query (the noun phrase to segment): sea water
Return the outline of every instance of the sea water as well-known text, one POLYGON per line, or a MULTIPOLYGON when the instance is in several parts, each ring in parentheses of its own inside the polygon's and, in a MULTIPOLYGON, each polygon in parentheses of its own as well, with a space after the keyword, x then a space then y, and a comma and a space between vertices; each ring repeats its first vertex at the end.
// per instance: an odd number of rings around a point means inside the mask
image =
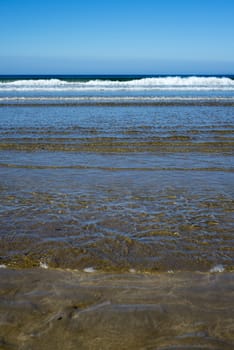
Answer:
POLYGON ((221 263, 225 269, 233 269, 232 241, 233 159, 233 134, 234 80, 230 77, 169 76, 153 77, 126 76, 62 77, 5 77, 0 78, 0 149, 1 243, 1 263, 10 266, 39 266, 41 262, 49 266, 116 271, 135 269, 142 271, 193 270, 206 271, 221 263))

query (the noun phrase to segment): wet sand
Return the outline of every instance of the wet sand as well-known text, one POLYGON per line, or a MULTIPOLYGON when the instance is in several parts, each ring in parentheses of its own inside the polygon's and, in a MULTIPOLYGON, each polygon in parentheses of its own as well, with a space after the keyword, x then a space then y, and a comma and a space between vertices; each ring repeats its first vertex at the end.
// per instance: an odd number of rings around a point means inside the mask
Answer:
POLYGON ((233 308, 234 286, 234 273, 197 273, 187 272, 148 274, 129 273, 121 274, 89 273, 65 270, 35 268, 35 269, 18 270, 0 269, 0 350, 15 349, 27 350, 68 349, 109 349, 113 350, 122 349, 156 349, 161 350, 178 349, 214 349, 231 350, 234 346, 234 312, 233 308))

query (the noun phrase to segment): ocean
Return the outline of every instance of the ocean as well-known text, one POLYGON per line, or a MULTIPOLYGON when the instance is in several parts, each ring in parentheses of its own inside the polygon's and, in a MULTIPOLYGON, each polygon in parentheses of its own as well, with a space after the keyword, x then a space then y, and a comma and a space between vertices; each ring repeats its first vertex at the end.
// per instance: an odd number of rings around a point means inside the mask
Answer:
POLYGON ((16 337, 24 349, 50 349, 51 328, 60 340, 61 349, 81 348, 88 349, 231 349, 233 345, 233 321, 229 308, 231 304, 234 260, 233 251, 233 152, 234 76, 106 76, 53 76, 0 76, 0 264, 5 302, 9 307, 13 302, 9 288, 16 291, 12 317, 16 321, 18 303, 29 304, 24 316, 27 321, 23 327, 15 321, 12 330, 5 313, 2 321, 4 331, 0 339, 0 348, 14 348, 16 337), (53 317, 41 319, 37 313, 29 317, 34 307, 43 315, 50 311, 53 317), (125 342, 120 346, 119 334, 126 334, 125 342), (207 304, 211 317, 200 311, 207 304), (42 345, 35 342, 43 337, 48 341, 42 345), (63 279, 68 284, 72 295, 62 284, 63 279), (82 337, 76 337, 79 327, 83 329, 82 337), (59 338, 62 330, 66 329, 66 338, 59 338), (202 301, 196 294, 196 290, 204 296, 202 301), (152 336, 157 329, 159 337, 152 336), (135 330, 136 341, 131 337, 135 330), (40 292, 47 296, 38 298, 40 292), (76 301, 82 296, 82 304, 76 301), (56 295, 57 305, 52 303, 56 295), (81 317, 83 326, 78 325, 81 317), (95 333, 89 333, 92 326, 95 333), (223 295, 229 303, 224 302, 223 295))
POLYGON ((20 103, 29 104, 72 104, 104 104, 108 105, 115 104, 140 104, 155 105, 179 103, 181 104, 201 102, 207 104, 219 103, 220 102, 233 104, 234 76, 141 76, 137 75, 133 76, 126 75, 122 76, 102 76, 98 75, 94 76, 64 76, 0 76, 0 104, 20 103))

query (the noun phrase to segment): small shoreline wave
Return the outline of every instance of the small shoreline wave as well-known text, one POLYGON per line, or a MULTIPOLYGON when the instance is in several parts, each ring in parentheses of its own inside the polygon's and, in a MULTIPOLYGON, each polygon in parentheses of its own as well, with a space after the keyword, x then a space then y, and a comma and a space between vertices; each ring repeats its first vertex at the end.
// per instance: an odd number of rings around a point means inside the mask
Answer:
POLYGON ((187 269, 181 270, 182 269, 176 270, 154 270, 156 271, 148 270, 143 270, 131 267, 131 268, 123 270, 106 270, 98 269, 92 266, 88 266, 83 268, 57 267, 49 266, 49 264, 45 262, 40 261, 38 265, 28 267, 12 266, 5 264, 0 264, 0 269, 5 269, 18 271, 19 270, 29 270, 40 269, 53 271, 64 271, 75 272, 89 274, 108 274, 108 275, 112 274, 114 275, 119 274, 123 275, 130 274, 138 274, 143 275, 148 274, 152 275, 165 274, 192 273, 190 274, 206 274, 233 273, 234 271, 231 269, 226 269, 224 265, 218 264, 214 266, 209 269, 203 270, 193 269, 195 270, 185 270, 187 269))
POLYGON ((0 101, 15 101, 19 102, 24 101, 75 101, 79 102, 84 101, 110 102, 133 101, 143 101, 147 102, 156 101, 156 102, 165 101, 171 102, 172 101, 220 101, 234 102, 234 97, 224 97, 214 96, 210 97, 204 96, 189 96, 191 97, 183 96, 135 96, 137 97, 131 96, 70 96, 40 96, 36 97, 18 96, 6 96, 4 97, 0 97, 0 101))

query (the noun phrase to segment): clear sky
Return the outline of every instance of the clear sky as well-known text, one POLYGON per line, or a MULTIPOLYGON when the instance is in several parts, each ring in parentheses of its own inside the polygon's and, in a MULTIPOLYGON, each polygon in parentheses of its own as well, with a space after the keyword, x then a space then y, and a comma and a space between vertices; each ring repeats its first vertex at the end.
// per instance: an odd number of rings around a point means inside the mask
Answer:
POLYGON ((178 74, 182 73, 219 74, 234 74, 234 0, 0 0, 0 74, 96 74, 138 74, 178 74))

